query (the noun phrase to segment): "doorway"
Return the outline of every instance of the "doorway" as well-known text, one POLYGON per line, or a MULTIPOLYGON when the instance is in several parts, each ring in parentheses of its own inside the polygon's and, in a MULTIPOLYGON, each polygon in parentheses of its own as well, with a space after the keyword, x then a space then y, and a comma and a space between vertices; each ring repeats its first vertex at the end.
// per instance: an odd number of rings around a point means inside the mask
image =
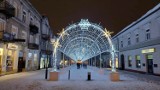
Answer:
POLYGON ((24 69, 24 64, 23 57, 19 57, 18 62, 18 72, 22 72, 23 67, 24 69))
POLYGON ((124 70, 125 68, 125 64, 124 55, 122 53, 121 58, 121 70, 124 70))
POLYGON ((153 74, 153 55, 151 54, 149 54, 145 57, 147 57, 147 71, 149 74, 153 74))

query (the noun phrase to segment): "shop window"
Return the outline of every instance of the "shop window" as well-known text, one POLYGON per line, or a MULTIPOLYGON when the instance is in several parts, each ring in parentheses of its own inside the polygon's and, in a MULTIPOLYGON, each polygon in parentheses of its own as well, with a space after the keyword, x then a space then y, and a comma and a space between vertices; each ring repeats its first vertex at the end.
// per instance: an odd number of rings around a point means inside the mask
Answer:
POLYGON ((13 71, 13 67, 14 57, 14 50, 8 50, 7 54, 6 67, 6 71, 8 72, 13 71))
POLYGON ((132 67, 132 57, 130 56, 128 56, 128 66, 131 67, 132 67))
POLYGON ((146 40, 149 40, 151 38, 150 33, 150 29, 149 29, 147 30, 146 31, 146 40))
POLYGON ((138 55, 136 55, 136 66, 137 68, 141 68, 141 63, 140 56, 138 55))
POLYGON ((0 48, 0 74, 2 71, 2 62, 3 50, 4 49, 0 48))

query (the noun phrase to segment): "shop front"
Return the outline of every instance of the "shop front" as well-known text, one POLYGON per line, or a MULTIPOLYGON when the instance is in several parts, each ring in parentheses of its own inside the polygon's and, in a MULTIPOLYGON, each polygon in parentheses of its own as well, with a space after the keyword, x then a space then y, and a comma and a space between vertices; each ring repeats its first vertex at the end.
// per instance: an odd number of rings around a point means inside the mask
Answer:
POLYGON ((6 74, 8 74, 17 72, 18 56, 18 45, 10 43, 8 45, 7 43, 6 56, 6 74))
POLYGON ((2 64, 3 52, 3 48, 0 48, 0 76, 2 72, 2 64))
POLYGON ((28 54, 28 58, 27 69, 28 71, 33 70, 37 70, 38 68, 38 56, 39 54, 37 49, 37 51, 33 50, 30 50, 28 54))
POLYGON ((40 60, 40 69, 42 69, 46 67, 47 60, 47 56, 46 55, 42 55, 41 59, 40 60))

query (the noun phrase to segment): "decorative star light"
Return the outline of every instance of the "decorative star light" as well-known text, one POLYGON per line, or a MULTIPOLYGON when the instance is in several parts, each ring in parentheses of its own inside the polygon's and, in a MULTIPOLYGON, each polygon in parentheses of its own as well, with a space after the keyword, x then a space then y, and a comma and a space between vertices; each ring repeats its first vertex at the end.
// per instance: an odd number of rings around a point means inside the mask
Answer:
POLYGON ((62 40, 64 40, 64 36, 67 35, 68 36, 69 35, 66 31, 65 33, 64 27, 61 32, 57 34, 61 36, 59 37, 62 37, 62 40))
POLYGON ((111 35, 113 32, 108 31, 105 27, 105 30, 103 36, 107 37, 111 37, 111 35))

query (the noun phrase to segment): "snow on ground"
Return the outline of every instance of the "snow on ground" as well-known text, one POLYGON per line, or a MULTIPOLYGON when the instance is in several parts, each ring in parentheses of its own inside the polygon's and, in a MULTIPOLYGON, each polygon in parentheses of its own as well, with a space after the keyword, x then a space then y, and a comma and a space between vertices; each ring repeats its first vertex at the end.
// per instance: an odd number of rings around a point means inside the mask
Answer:
MULTIPOLYGON (((60 72, 59 81, 49 81, 44 79, 45 77, 45 70, 43 70, 28 72, 14 74, 2 76, 0 78, 0 90, 160 90, 160 84, 155 82, 148 81, 148 78, 146 80, 145 77, 152 77, 155 78, 155 76, 149 76, 147 75, 130 73, 122 71, 118 71, 120 72, 120 77, 121 81, 117 82, 111 82, 109 78, 109 75, 110 71, 108 70, 104 70, 104 73, 100 73, 98 68, 92 67, 88 67, 88 69, 82 69, 84 68, 78 69, 77 70, 75 66, 74 66, 60 70, 60 72), (90 72, 91 72, 92 81, 87 81, 87 73, 90 72), (68 79, 68 70, 72 71, 71 72, 71 77, 69 81, 68 79)), ((156 77, 156 79, 160 80, 160 77, 156 77)))

